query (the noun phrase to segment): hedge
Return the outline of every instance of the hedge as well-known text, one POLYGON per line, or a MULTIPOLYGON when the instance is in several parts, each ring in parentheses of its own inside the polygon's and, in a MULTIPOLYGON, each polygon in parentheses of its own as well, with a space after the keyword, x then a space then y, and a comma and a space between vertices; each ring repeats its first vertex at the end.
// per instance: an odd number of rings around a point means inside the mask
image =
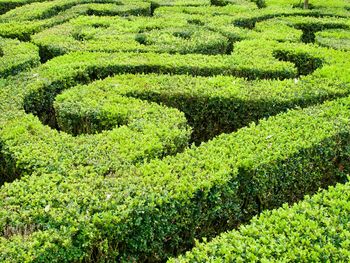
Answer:
POLYGON ((305 43, 315 43, 315 33, 325 30, 329 29, 344 28, 349 28, 349 24, 348 19, 334 18, 325 17, 321 18, 310 17, 296 16, 291 17, 283 17, 275 18, 256 23, 254 30, 247 33, 246 38, 263 38, 272 40, 285 41, 299 42, 301 41, 305 43))
MULTIPOLYGON (((254 216, 266 209, 274 209, 286 202, 292 203, 327 186, 347 181, 350 137, 349 56, 335 45, 330 48, 320 48, 317 41, 318 31, 308 30, 314 25, 325 34, 330 30, 348 30, 348 7, 343 5, 336 8, 303 10, 298 7, 288 8, 289 1, 283 0, 285 7, 274 7, 273 0, 248 2, 243 0, 143 2, 123 1, 124 6, 113 2, 98 3, 55 0, 50 3, 32 3, 1 15, 0 35, 31 41, 44 40, 44 34, 31 35, 45 30, 47 34, 60 28, 67 39, 56 40, 57 30, 50 46, 43 42, 40 52, 42 62, 49 61, 30 71, 0 79, 0 262, 164 262, 167 258, 178 255, 193 247, 196 239, 212 238, 220 233, 246 223, 254 216), (137 52, 113 52, 133 49, 117 49, 116 41, 122 37, 133 39, 143 48, 137 52), (183 54, 165 54, 170 53, 226 53, 226 55, 183 54), (206 38, 215 46, 202 46, 198 43, 206 38), (117 31, 108 39, 106 26, 117 31), (196 32, 195 41, 185 44, 196 32), (178 41, 174 47, 169 46, 174 39, 178 41), (112 18, 113 14, 128 17, 112 18), (215 135, 235 130, 230 134, 215 135)), ((31 2, 14 0, 15 6, 31 2)))
MULTIPOLYGON (((235 46, 235 54, 226 56, 223 55, 207 56, 199 54, 188 54, 182 55, 176 54, 172 55, 168 54, 156 54, 151 52, 142 54, 136 53, 115 53, 110 55, 102 52, 90 52, 81 53, 77 52, 73 54, 57 58, 56 63, 65 63, 74 57, 81 59, 86 56, 87 63, 91 62, 94 58, 110 56, 115 57, 119 62, 119 73, 127 72, 132 73, 142 72, 147 73, 152 72, 163 73, 201 75, 203 76, 224 75, 233 75, 250 79, 264 78, 279 79, 298 77, 298 71, 297 67, 302 67, 305 65, 296 65, 287 61, 281 61, 275 58, 274 51, 283 48, 278 43, 271 41, 251 41, 241 42, 235 46)), ((320 66, 320 60, 316 57, 309 56, 311 62, 316 68, 320 66)), ((302 51, 298 56, 304 56, 302 51)), ((310 69, 311 73, 315 68, 311 67, 310 69)))
POLYGON ((345 51, 349 51, 350 49, 350 34, 349 30, 333 29, 335 30, 328 30, 316 33, 315 40, 316 43, 322 46, 330 47, 336 49, 345 51))
MULTIPOLYGON (((312 2, 310 2, 310 8, 313 9, 320 9, 325 8, 329 9, 331 8, 334 10, 342 8, 349 7, 349 3, 347 1, 341 0, 326 1, 320 0, 315 0, 312 2)), ((289 0, 264 0, 267 6, 281 6, 297 8, 303 8, 303 4, 301 1, 289 0)))
MULTIPOLYGON (((177 110, 168 108, 134 99, 122 99, 119 103, 128 109, 123 110, 126 116, 120 116, 121 123, 116 122, 110 123, 108 128, 116 127, 120 124, 129 124, 94 135, 84 135, 76 137, 50 129, 50 127, 42 125, 38 118, 27 114, 23 111, 23 107, 28 111, 33 104, 39 104, 36 109, 38 114, 42 108, 43 112, 48 112, 47 119, 51 118, 55 119, 55 115, 50 115, 50 104, 57 93, 68 86, 88 79, 89 70, 97 72, 102 68, 97 65, 93 68, 93 60, 85 64, 85 72, 77 70, 86 56, 76 63, 75 68, 62 68, 59 60, 54 68, 48 63, 16 80, 14 84, 2 88, 1 99, 4 112, 0 120, 1 124, 2 180, 12 180, 22 172, 25 174, 35 170, 60 170, 64 173, 72 169, 79 169, 83 164, 103 174, 107 174, 114 170, 131 163, 140 162, 149 158, 153 158, 175 153, 182 150, 187 144, 190 132, 183 114, 177 110), (22 147, 24 142, 27 147, 22 147), (102 150, 105 154, 101 155, 102 150)), ((111 70, 110 60, 111 56, 100 57, 100 63, 105 65, 105 74, 111 70)), ((105 114, 113 118, 119 114, 115 108, 105 114)), ((113 102, 109 101, 105 103, 107 107, 113 102)))
POLYGON ((176 16, 182 14, 195 15, 199 15, 207 17, 209 16, 214 19, 219 15, 224 15, 233 16, 243 12, 251 11, 257 9, 256 5, 250 2, 242 0, 239 4, 232 4, 224 6, 169 6, 161 6, 154 11, 154 16, 171 16, 175 15, 176 16))
POLYGON ((82 1, 70 0, 69 2, 61 0, 57 0, 53 1, 40 3, 35 3, 14 9, 5 14, 0 16, 0 36, 21 39, 19 40, 29 41, 32 34, 39 32, 45 29, 65 22, 82 15, 119 15, 123 16, 134 15, 150 15, 150 3, 140 2, 126 2, 126 4, 115 4, 115 1, 105 0, 98 1, 86 0, 82 1))
POLYGON ((40 0, 39 1, 37 0, 1 0, 0 3, 0 14, 6 13, 8 11, 17 7, 34 2, 40 2, 40 0))
POLYGON ((170 0, 162 1, 158 0, 154 0, 152 1, 151 1, 154 8, 156 8, 160 6, 195 6, 193 7, 202 6, 206 6, 210 5, 211 0, 193 0, 189 1, 179 0, 170 0))
POLYGON ((273 261, 284 262, 346 262, 350 260, 350 246, 349 242, 350 236, 349 222, 350 206, 350 184, 346 183, 331 187, 327 190, 322 191, 312 197, 306 196, 303 201, 289 207, 287 204, 276 210, 263 212, 259 217, 255 217, 248 225, 242 226, 237 230, 223 234, 210 242, 198 244, 195 249, 176 259, 172 259, 167 262, 269 262, 273 261))
POLYGON ((38 48, 35 45, 27 43, 21 43, 20 41, 16 40, 5 39, 0 37, 0 56, 1 60, 0 65, 0 77, 4 78, 10 75, 15 75, 20 72, 25 71, 31 68, 40 64, 40 60, 38 48))
POLYGON ((275 7, 260 9, 256 11, 255 9, 244 5, 231 5, 218 8, 206 7, 197 8, 191 7, 162 7, 156 10, 155 15, 162 17, 181 17, 181 19, 187 19, 188 22, 200 25, 209 30, 220 33, 234 42, 240 41, 243 39, 267 39, 280 41, 305 42, 313 42, 316 32, 330 28, 348 28, 349 24, 348 21, 349 13, 343 10, 321 9, 306 10, 275 7))
MULTIPOLYGON (((94 91, 102 92, 104 97, 127 96, 155 102, 176 108, 185 113, 188 123, 193 127, 192 140, 198 143, 209 139, 223 132, 231 132, 258 120, 278 113, 297 106, 304 107, 337 97, 349 95, 348 74, 347 70, 341 74, 333 75, 334 68, 324 64, 323 68, 319 69, 311 75, 297 80, 286 80, 280 81, 262 80, 248 81, 228 76, 202 77, 197 77, 182 75, 171 76, 150 74, 142 75, 120 75, 96 82, 88 86, 78 87, 67 92, 62 97, 72 103, 81 104, 80 95, 89 89, 89 94, 94 97, 94 91), (77 96, 76 100, 72 98, 77 96)), ((347 68, 348 63, 341 53, 330 55, 334 58, 338 56, 338 68, 347 68)), ((324 50, 327 54, 329 51, 324 50)))
POLYGON ((135 17, 127 19, 116 17, 80 17, 66 23, 43 31, 37 34, 32 37, 34 43, 38 45, 41 49, 42 56, 48 58, 74 51, 82 50, 87 51, 95 51, 116 52, 120 51, 139 52, 155 52, 180 53, 225 54, 230 47, 229 40, 220 34, 203 29, 199 26, 194 25, 190 26, 186 21, 176 18, 155 18, 135 17))
MULTIPOLYGON (((302 110, 291 111, 228 135, 222 135, 199 147, 193 147, 180 154, 159 160, 143 162, 157 155, 134 154, 138 148, 145 149, 145 145, 139 144, 125 153, 111 152, 116 146, 105 148, 112 140, 96 135, 72 139, 66 134, 60 134, 42 125, 36 118, 21 111, 23 100, 30 106, 42 100, 40 90, 51 90, 52 97, 59 91, 80 82, 87 82, 116 72, 113 63, 120 61, 120 54, 110 55, 99 53, 74 53, 50 61, 27 75, 30 83, 16 89, 18 82, 1 89, 8 100, 2 99, 6 114, 0 118, 1 127, 2 157, 5 162, 5 174, 14 170, 23 176, 21 180, 4 185, 1 192, 4 202, 0 213, 3 223, 2 257, 16 261, 37 261, 108 260, 162 260, 192 246, 194 238, 214 235, 247 220, 253 215, 266 208, 277 207, 283 202, 294 201, 324 185, 342 179, 347 170, 346 164, 348 144, 349 98, 302 110), (26 189, 24 195, 18 195, 20 189, 26 189)), ((321 56, 329 64, 309 75, 319 79, 326 77, 331 81, 337 80, 347 82, 348 75, 343 66, 350 61, 343 56, 341 67, 337 62, 336 51, 328 51, 321 56)), ((69 95, 62 93, 62 99, 56 102, 64 104, 69 95)), ((294 52, 285 50, 283 55, 293 57, 294 52)), ((304 47, 312 53, 321 50, 304 47)), ((38 106, 28 110, 41 110, 38 106)))
MULTIPOLYGON (((81 152, 78 156, 84 156, 82 163, 90 167, 97 159, 101 162, 99 166, 92 169, 98 170, 103 174, 108 173, 126 160, 132 163, 141 161, 148 156, 159 157, 179 151, 185 146, 189 134, 187 128, 183 131, 176 129, 166 132, 170 136, 165 145, 160 142, 153 143, 156 150, 148 150, 147 155, 144 151, 153 140, 144 147, 129 145, 124 147, 133 151, 138 148, 136 156, 127 150, 120 154, 112 152, 105 156, 100 156, 97 145, 105 143, 110 132, 102 133, 95 137, 83 137, 76 139, 65 134, 61 135, 55 131, 50 131, 49 127, 43 127, 37 118, 20 111, 24 106, 26 112, 35 114, 45 123, 57 128, 57 121, 53 103, 55 96, 64 90, 80 83, 86 83, 112 74, 123 73, 151 72, 158 73, 187 73, 209 75, 215 75, 220 69, 217 61, 223 62, 223 58, 230 59, 233 58, 196 55, 158 55, 150 53, 143 54, 123 53, 110 54, 98 53, 73 53, 52 60, 15 81, 15 84, 3 89, 2 100, 6 114, 1 118, 3 128, 0 132, 3 143, 2 152, 6 159, 3 163, 3 174, 7 174, 8 180, 12 180, 21 173, 29 173, 35 170, 60 169, 74 169, 76 163, 70 160, 72 154, 71 150, 75 147, 82 147, 81 152), (70 147, 63 151, 60 145, 64 145, 64 139, 69 142, 70 147), (83 146, 82 142, 97 146, 92 149, 83 146), (33 159, 34 149, 38 149, 39 156, 33 159), (214 68, 208 68, 208 62, 213 59, 214 68), (14 136, 14 130, 21 131, 21 135, 14 136), (99 137, 104 138, 101 143, 97 141, 99 137), (69 160, 59 164, 59 160, 69 160), (43 135, 42 140, 36 137, 43 135), (22 143, 26 143, 26 147, 22 147, 22 143), (29 156, 26 151, 33 152, 29 156), (61 156, 57 160, 57 152, 61 156), (202 66, 199 59, 203 59, 202 66), (174 64, 177 60, 178 65, 174 64)), ((315 56, 320 56, 315 61, 325 60, 325 66, 315 72, 315 78, 306 78, 305 82, 296 80, 281 82, 276 82, 276 94, 272 99, 279 98, 280 104, 272 101, 268 102, 258 95, 261 89, 261 97, 264 93, 262 87, 266 84, 265 92, 273 94, 270 81, 252 83, 244 81, 221 77, 210 79, 198 78, 198 83, 190 84, 197 93, 199 99, 198 103, 202 105, 199 112, 190 113, 193 108, 184 108, 181 98, 177 99, 170 93, 168 97, 160 100, 153 96, 155 102, 165 103, 172 107, 177 107, 185 112, 193 121, 196 132, 192 139, 198 142, 208 139, 221 132, 234 130, 262 117, 276 114, 280 111, 284 111, 291 107, 308 105, 348 94, 348 73, 342 69, 347 67, 348 60, 343 54, 334 52, 322 54, 310 54, 304 58, 307 63, 301 61, 299 71, 306 73, 315 66, 309 58, 315 56), (207 91, 206 99, 202 102, 204 93, 202 88, 195 88, 211 83, 213 89, 207 91), (323 84, 312 90, 315 82, 326 78, 330 81, 323 84), (234 91, 235 84, 225 87, 231 81, 242 82, 241 87, 234 91), (202 116, 208 116, 208 125, 201 124, 202 116), (206 100, 212 100, 213 109, 207 108, 206 100), (218 89, 216 94, 211 92, 219 85, 224 85, 222 90, 218 89), (238 109, 232 112, 232 100, 241 102, 233 104, 238 109), (247 84, 255 87, 250 90, 242 91, 247 84), (220 116, 220 111, 216 111, 216 107, 221 108, 227 113, 220 116), (252 92, 249 99, 245 92, 252 92), (250 113, 253 109, 262 113, 250 113), (330 89, 329 82, 335 85, 330 89), (231 96, 240 93, 236 98, 231 96), (303 100, 307 96, 309 100, 303 100), (282 86, 277 90, 278 85, 282 86)), ((295 44, 290 51, 280 49, 279 58, 286 60, 294 60, 304 54, 309 47, 296 49, 295 44)), ((185 77, 170 78, 164 78, 166 87, 172 83, 176 86, 189 79, 185 77)), ((140 94, 138 98, 151 100, 152 96, 144 97, 140 94)), ((185 120, 180 117, 179 122, 181 127, 185 120)), ((189 92, 179 90, 180 94, 189 92)), ((252 54, 248 48, 244 50, 252 54)), ((155 78, 155 82, 163 78, 155 78)))
POLYGON ((263 209, 277 207, 283 203, 297 200, 305 194, 314 192, 320 187, 336 181, 344 181, 349 170, 346 162, 349 157, 349 113, 350 99, 346 98, 302 110, 290 111, 227 135, 222 135, 199 147, 193 147, 180 154, 160 160, 154 160, 146 164, 104 177, 86 172, 83 168, 64 175, 60 172, 56 173, 31 175, 3 186, 1 193, 1 227, 3 233, 0 259, 11 261, 76 261, 84 259, 94 261, 126 261, 163 260, 168 256, 176 254, 193 245, 194 238, 209 237, 245 221, 263 209))
POLYGON ((343 18, 345 19, 349 17, 349 13, 347 11, 330 9, 316 9, 306 10, 294 9, 277 7, 275 8, 270 8, 249 12, 245 12, 235 17, 233 23, 235 25, 241 27, 252 29, 254 28, 257 22, 268 20, 273 18, 282 17, 286 18, 291 17, 292 20, 294 16, 301 16, 305 17, 306 21, 309 19, 313 20, 313 18, 318 18, 333 19, 334 22, 338 18, 343 18))
POLYGON ((126 8, 130 9, 131 6, 140 8, 140 10, 134 14, 139 15, 143 14, 145 15, 149 15, 150 4, 146 3, 139 2, 133 1, 126 1, 104 0, 86 0, 82 1, 72 0, 67 1, 59 0, 53 0, 55 1, 41 2, 33 3, 22 7, 14 9, 0 16, 0 22, 21 21, 27 21, 47 19, 58 15, 62 12, 66 11, 72 7, 81 5, 85 4, 101 4, 97 6, 103 7, 102 3, 110 9, 111 15, 113 10, 113 9, 121 11, 126 8))

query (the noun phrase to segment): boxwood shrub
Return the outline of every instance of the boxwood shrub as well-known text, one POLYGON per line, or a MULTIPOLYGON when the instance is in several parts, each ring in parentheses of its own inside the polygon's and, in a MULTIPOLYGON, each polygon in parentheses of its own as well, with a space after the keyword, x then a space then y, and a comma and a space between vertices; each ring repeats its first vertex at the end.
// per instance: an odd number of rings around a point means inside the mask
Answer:
POLYGON ((0 37, 0 56, 1 60, 0 65, 0 77, 3 78, 7 77, 10 75, 15 75, 20 72, 25 71, 40 64, 39 50, 35 45, 27 43, 23 43, 17 40, 5 39, 0 37))
POLYGON ((259 217, 255 217, 248 225, 241 226, 239 230, 229 232, 221 235, 210 242, 204 243, 198 243, 195 249, 176 259, 172 259, 167 262, 267 262, 274 261, 323 262, 328 261, 345 262, 350 260, 349 245, 350 232, 348 223, 349 221, 350 183, 339 184, 335 187, 331 187, 311 197, 306 196, 303 201, 289 207, 286 203, 283 207, 276 210, 263 212, 259 217))
POLYGON ((175 156, 169 156, 162 160, 154 160, 142 165, 131 166, 123 171, 112 173, 105 177, 89 172, 83 167, 64 174, 60 171, 40 174, 40 170, 30 176, 25 176, 20 180, 4 185, 0 194, 3 201, 0 208, 2 236, 0 259, 16 261, 78 261, 82 260, 101 261, 160 261, 169 256, 182 252, 192 246, 195 238, 210 237, 249 219, 263 209, 278 207, 283 203, 295 201, 325 185, 338 181, 345 181, 349 169, 347 162, 349 155, 349 97, 302 110, 293 110, 240 130, 232 134, 222 135, 199 147, 193 147, 175 156))

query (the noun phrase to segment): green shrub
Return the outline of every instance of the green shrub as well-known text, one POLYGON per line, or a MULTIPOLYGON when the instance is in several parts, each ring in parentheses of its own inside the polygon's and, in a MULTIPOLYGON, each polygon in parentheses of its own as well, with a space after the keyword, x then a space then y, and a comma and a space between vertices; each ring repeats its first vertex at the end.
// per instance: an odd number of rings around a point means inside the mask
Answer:
MULTIPOLYGON (((254 54, 251 48, 257 49, 257 41, 241 42, 242 55, 221 57, 193 55, 182 56, 178 55, 132 54, 76 53, 52 60, 26 76, 29 80, 17 79, 20 83, 3 90, 2 98, 5 110, 18 116, 15 122, 12 114, 3 116, 4 135, 2 151, 5 160, 3 166, 11 172, 2 173, 13 180, 21 172, 26 174, 40 168, 46 171, 47 167, 51 169, 73 169, 70 148, 61 152, 60 160, 66 159, 70 161, 60 163, 55 156, 59 150, 58 144, 64 144, 64 140, 72 141, 71 147, 75 147, 74 139, 69 136, 62 140, 56 132, 51 132, 47 129, 42 129, 37 119, 9 109, 24 107, 26 111, 39 116, 43 122, 49 124, 53 127, 57 127, 57 115, 54 114, 53 101, 56 95, 63 90, 79 83, 84 83, 113 74, 127 72, 193 73, 191 74, 215 75, 218 69, 219 63, 226 63, 243 58, 242 63, 246 67, 248 62, 244 60, 243 53, 254 54), (38 141, 45 151, 41 150, 37 153, 46 152, 47 156, 32 158, 23 152, 22 142, 28 143, 25 150, 32 151, 31 147, 37 148, 38 141), (25 133, 22 138, 12 137, 12 127, 18 129, 24 126, 25 133), (38 134, 33 137, 28 129, 30 123, 38 130, 38 134), (44 138, 37 140, 36 136, 47 134, 52 144, 45 142, 44 138), (208 61, 212 60, 213 68, 208 68, 208 61), (7 91, 14 96, 8 96, 7 91), (62 166, 67 168, 56 168, 62 166), (202 65, 198 62, 203 61, 202 65), (177 66, 174 61, 178 62, 177 66)), ((188 90, 172 90, 183 96, 169 93, 158 97, 152 94, 146 95, 134 92, 134 97, 167 104, 169 106, 179 108, 185 112, 195 129, 195 133, 192 138, 195 142, 206 140, 222 132, 229 132, 245 125, 260 118, 269 116, 296 106, 305 106, 336 97, 348 94, 348 86, 343 84, 349 82, 346 71, 339 72, 339 68, 347 67, 348 60, 340 53, 327 51, 314 61, 319 61, 323 55, 326 66, 318 71, 314 77, 307 78, 301 82, 293 80, 283 82, 259 81, 253 83, 241 80, 229 84, 233 79, 222 77, 212 79, 198 78, 188 87, 201 96, 188 97, 188 90), (337 83, 334 87, 330 88, 327 82, 315 89, 314 84, 321 78, 328 78, 332 84, 337 83), (262 98, 267 94, 272 95, 273 88, 275 93, 269 102, 262 98), (244 85, 255 87, 245 91, 244 85), (207 85, 214 87, 208 91, 204 90, 207 85), (203 116, 208 121, 203 126, 203 116), (236 107, 232 112, 232 101, 236 107), (212 93, 216 88, 218 93, 212 93), (231 94, 238 94, 234 98, 231 94), (285 87, 277 89, 278 86, 285 87)), ((143 160, 143 156, 159 157, 179 151, 185 146, 188 133, 175 129, 175 133, 171 135, 169 145, 157 144, 162 150, 149 151, 150 155, 141 152, 132 156, 128 150, 122 160, 129 160, 133 163, 143 160), (182 138, 172 146, 173 141, 182 138)), ((93 151, 88 147, 81 152, 92 158, 85 158, 84 165, 89 166, 97 160, 105 164, 95 168, 104 173, 114 170, 120 163, 120 159, 115 163, 118 153, 114 158, 112 153, 103 160, 96 146, 93 151)), ((311 50, 310 47, 298 48, 294 45, 289 47, 295 51, 280 50, 280 54, 286 54, 286 60, 292 58, 300 68, 306 68, 305 71, 310 70, 298 60, 299 55, 304 62, 303 54, 311 50)), ((189 82, 190 77, 164 77, 164 86, 179 85, 185 81, 189 82)), ((274 49, 281 48, 273 42, 260 42, 260 45, 270 44, 272 54, 274 49)), ((98 131, 105 129, 110 129, 115 123, 106 125, 98 131)), ((131 86, 140 87, 131 81, 126 88, 131 86)), ((237 73, 236 69, 228 68, 228 72, 237 73)), ((263 70, 267 69, 263 59, 261 59, 263 70)), ((311 52, 306 58, 311 58, 316 55, 311 52)), ((257 58, 250 57, 252 65, 257 58)), ((76 135, 81 131, 71 132, 76 135)), ((155 82, 163 78, 155 78, 155 82)), ((250 68, 246 75, 253 70, 250 68)), ((127 149, 136 149, 128 146, 127 149)), ((136 84, 141 78, 136 79, 136 84)), ((179 122, 184 124, 184 119, 179 122)), ((96 122, 91 124, 96 126, 96 122)), ((95 139, 90 138, 86 141, 95 139)))
POLYGON ((10 75, 15 75, 20 72, 25 71, 31 68, 40 64, 40 59, 38 49, 36 46, 28 43, 21 43, 20 41, 16 40, 5 39, 0 37, 0 56, 1 60, 0 65, 0 77, 4 78, 10 75))
POLYGON ((232 22, 232 17, 240 13, 244 12, 248 12, 257 9, 256 5, 250 1, 240 0, 236 0, 237 4, 231 4, 224 6, 169 6, 162 6, 156 9, 153 16, 160 17, 186 17, 186 14, 191 20, 191 17, 194 18, 199 14, 198 18, 206 18, 210 17, 211 20, 221 19, 221 15, 230 16, 232 22))
POLYGON ((33 2, 39 2, 41 1, 33 0, 1 0, 0 3, 0 14, 6 13, 8 11, 15 8, 20 6, 26 4, 33 2))
POLYGON ((349 245, 350 232, 348 223, 350 220, 349 214, 350 190, 350 183, 334 187, 330 187, 326 192, 325 190, 311 197, 306 196, 304 200, 290 207, 286 205, 277 210, 263 212, 260 216, 253 219, 249 224, 242 226, 239 230, 226 233, 207 243, 197 244, 196 248, 189 252, 184 256, 174 259, 169 260, 168 262, 260 262, 280 261, 287 262, 291 261, 306 262, 324 262, 328 261, 341 262, 346 262, 350 260, 349 245))
POLYGON ((140 15, 149 15, 150 4, 134 1, 126 1, 104 0, 82 0, 84 1, 70 0, 66 1, 60 0, 54 0, 50 1, 42 2, 38 1, 24 6, 16 8, 0 16, 0 22, 22 21, 26 21, 41 20, 51 18, 61 14, 66 11, 71 9, 73 7, 83 7, 90 3, 90 7, 95 7, 100 9, 100 13, 96 13, 96 15, 108 15, 102 12, 109 10, 110 15, 117 15, 112 11, 117 11, 121 12, 125 15, 127 10, 134 9, 135 12, 129 14, 140 15))
POLYGON ((126 4, 115 4, 115 2, 110 0, 101 0, 101 3, 91 0, 78 1, 74 0, 67 1, 61 0, 39 3, 35 3, 14 9, 5 14, 0 16, 0 36, 21 39, 19 40, 29 41, 32 35, 45 29, 65 22, 82 15, 118 15, 122 16, 135 15, 150 15, 150 3, 142 2, 126 2, 126 4))
MULTIPOLYGON (((341 75, 333 76, 333 68, 325 63, 323 67, 308 77, 304 77, 299 80, 286 80, 280 81, 264 80, 248 81, 227 76, 220 76, 207 78, 182 75, 173 76, 148 74, 144 75, 133 75, 129 74, 112 77, 102 81, 98 81, 89 86, 80 87, 69 95, 65 95, 66 99, 75 94, 83 93, 85 89, 103 92, 104 97, 129 96, 162 104, 176 108, 185 113, 187 120, 193 128, 192 139, 197 143, 211 138, 223 132, 231 132, 252 122, 256 122, 262 118, 267 117, 297 106, 305 107, 332 98, 349 94, 349 85, 344 85, 348 80, 348 72, 344 71, 341 75), (327 74, 322 77, 320 82, 320 74, 327 74)), ((314 65, 308 55, 297 62, 305 72, 308 70, 313 71, 314 65)), ((345 57, 342 63, 342 53, 330 55, 334 58, 338 56, 338 68, 349 67, 345 57)), ((280 53, 287 59, 295 59, 299 57, 285 51, 280 53)), ((76 99, 74 103, 80 104, 80 99, 76 99)), ((33 110, 39 107, 35 106, 33 110)))
POLYGON ((194 7, 201 6, 207 6, 210 4, 210 0, 189 0, 191 1, 185 0, 151 0, 152 4, 156 7, 163 6, 196 6, 194 7))
POLYGON ((251 29, 255 27, 256 23, 259 22, 279 17, 292 21, 294 21, 295 25, 300 24, 301 26, 303 21, 307 21, 306 24, 309 24, 315 21, 314 25, 323 27, 322 19, 316 19, 319 18, 325 18, 326 23, 329 21, 335 22, 338 25, 339 21, 337 23, 337 18, 344 18, 343 24, 347 22, 346 18, 350 15, 347 12, 340 10, 320 9, 312 10, 295 10, 288 8, 275 7, 275 8, 260 9, 252 12, 245 12, 235 17, 234 22, 233 20, 234 25, 251 29), (305 17, 300 21, 293 17, 305 17), (320 25, 316 24, 320 22, 320 25))
MULTIPOLYGON (((349 172, 350 140, 349 53, 336 49, 344 44, 335 39, 327 48, 319 47, 318 36, 336 30, 342 34, 348 29, 349 10, 344 2, 322 3, 316 0, 312 10, 301 10, 294 1, 284 0, 278 5, 272 0, 267 0, 264 9, 260 1, 230 0, 216 2, 214 7, 208 0, 142 2, 131 0, 66 1, 58 0, 39 3, 28 0, 0 0, 0 35, 35 42, 39 47, 42 65, 30 71, 0 79, 0 262, 162 262, 191 248, 197 239, 209 238, 243 224, 264 210, 276 208, 286 202, 292 203, 336 182, 345 182, 349 172), (198 144, 187 147, 192 140, 198 144)), ((5 49, 0 47, 0 58, 6 58, 5 49)))
POLYGON ((315 43, 315 35, 317 32, 329 29, 344 28, 349 28, 349 24, 348 19, 335 18, 331 17, 315 17, 293 16, 283 17, 274 18, 260 22, 256 23, 255 29, 247 34, 247 37, 252 38, 257 38, 262 37, 266 39, 276 40, 281 41, 288 41, 310 43, 315 43))
POLYGON ((229 48, 230 44, 227 38, 218 33, 202 29, 200 26, 189 26, 186 20, 181 20, 176 17, 174 19, 168 18, 155 18, 135 17, 126 19, 118 17, 80 17, 66 23, 43 31, 37 34, 32 37, 34 43, 40 47, 45 58, 49 58, 69 52, 78 50, 114 52, 120 51, 137 52, 145 52, 178 53, 182 54, 191 53, 214 54, 225 54, 229 48))
MULTIPOLYGON (((326 1, 320 0, 314 0, 311 2, 310 0, 310 4, 315 10, 316 8, 321 9, 325 8, 329 9, 332 8, 336 9, 334 11, 339 8, 349 7, 349 3, 347 1, 341 0, 326 1)), ((297 0, 265 0, 267 6, 281 6, 299 8, 303 8, 303 1, 297 0)))
MULTIPOLYGON (((164 54, 146 53, 142 54, 136 53, 115 53, 110 55, 105 53, 100 53, 102 57, 110 56, 118 58, 119 64, 118 69, 114 69, 119 73, 136 73, 141 72, 146 73, 155 72, 163 74, 165 73, 178 74, 186 74, 207 76, 220 75, 232 75, 252 79, 264 78, 281 79, 297 77, 297 68, 291 62, 280 61, 274 57, 274 50, 278 50, 283 47, 276 42, 268 41, 245 41, 236 45, 234 54, 227 56, 219 55, 211 56, 207 56, 199 54, 174 55, 164 54)), ((76 53, 74 55, 58 58, 56 63, 64 63, 75 56, 83 58, 84 54, 86 54, 86 59, 88 63, 93 60, 94 56, 98 57, 97 52, 85 53, 82 54, 76 53)))
POLYGON ((329 30, 323 31, 316 33, 315 40, 316 43, 322 46, 330 47, 336 49, 340 50, 349 51, 350 49, 350 34, 349 30, 338 30, 334 29, 336 30, 329 30))
POLYGON ((58 173, 28 176, 2 187, 1 229, 7 229, 8 235, 3 237, 0 250, 2 259, 10 258, 14 261, 33 260, 47 261, 58 260, 71 261, 84 259, 133 261, 160 260, 191 246, 194 238, 213 235, 247 220, 252 216, 263 209, 276 207, 287 201, 294 201, 300 198, 306 193, 312 193, 321 186, 336 180, 345 180, 344 176, 348 171, 347 160, 349 156, 349 97, 316 107, 292 111, 269 119, 229 135, 222 135, 207 143, 187 150, 181 154, 161 160, 155 160, 147 164, 104 177, 89 173, 82 168, 64 175, 59 170, 58 173), (25 189, 26 193, 18 196, 20 189, 25 189), (21 237, 26 230, 26 239, 21 237))

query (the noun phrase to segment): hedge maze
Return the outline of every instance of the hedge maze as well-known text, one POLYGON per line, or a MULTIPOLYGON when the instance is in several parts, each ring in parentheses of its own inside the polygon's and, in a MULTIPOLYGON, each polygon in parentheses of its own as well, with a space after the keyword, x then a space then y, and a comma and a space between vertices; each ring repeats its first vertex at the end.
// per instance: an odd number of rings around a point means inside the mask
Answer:
POLYGON ((305 10, 300 0, 159 0, 153 1, 131 0, 0 0, 0 262, 7 262, 345 262, 350 261, 349 224, 350 191, 348 182, 350 149, 350 2, 345 0, 328 1, 310 0, 310 9, 305 10))

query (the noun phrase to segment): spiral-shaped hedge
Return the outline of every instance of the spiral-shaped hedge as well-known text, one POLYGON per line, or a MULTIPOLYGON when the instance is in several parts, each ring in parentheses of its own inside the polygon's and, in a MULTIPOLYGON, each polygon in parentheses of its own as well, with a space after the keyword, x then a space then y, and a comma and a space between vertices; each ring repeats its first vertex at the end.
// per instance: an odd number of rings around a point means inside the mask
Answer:
POLYGON ((310 1, 310 10, 304 10, 298 1, 198 0, 149 1, 133 0, 54 0, 50 1, 0 0, 0 260, 4 262, 162 262, 172 257, 171 262, 252 261, 279 259, 289 261, 349 260, 348 227, 348 213, 338 211, 338 207, 349 207, 346 193, 343 198, 339 193, 347 191, 350 153, 350 57, 349 53, 350 5, 347 1, 310 1), (216 237, 213 241, 198 245, 193 251, 176 258, 194 246, 197 239, 216 237), (304 197, 336 183, 344 184, 319 193, 302 201, 304 197), (282 207, 270 213, 265 210, 282 207), (326 257, 329 251, 335 258, 326 257), (262 212, 261 216, 248 221, 262 212))

